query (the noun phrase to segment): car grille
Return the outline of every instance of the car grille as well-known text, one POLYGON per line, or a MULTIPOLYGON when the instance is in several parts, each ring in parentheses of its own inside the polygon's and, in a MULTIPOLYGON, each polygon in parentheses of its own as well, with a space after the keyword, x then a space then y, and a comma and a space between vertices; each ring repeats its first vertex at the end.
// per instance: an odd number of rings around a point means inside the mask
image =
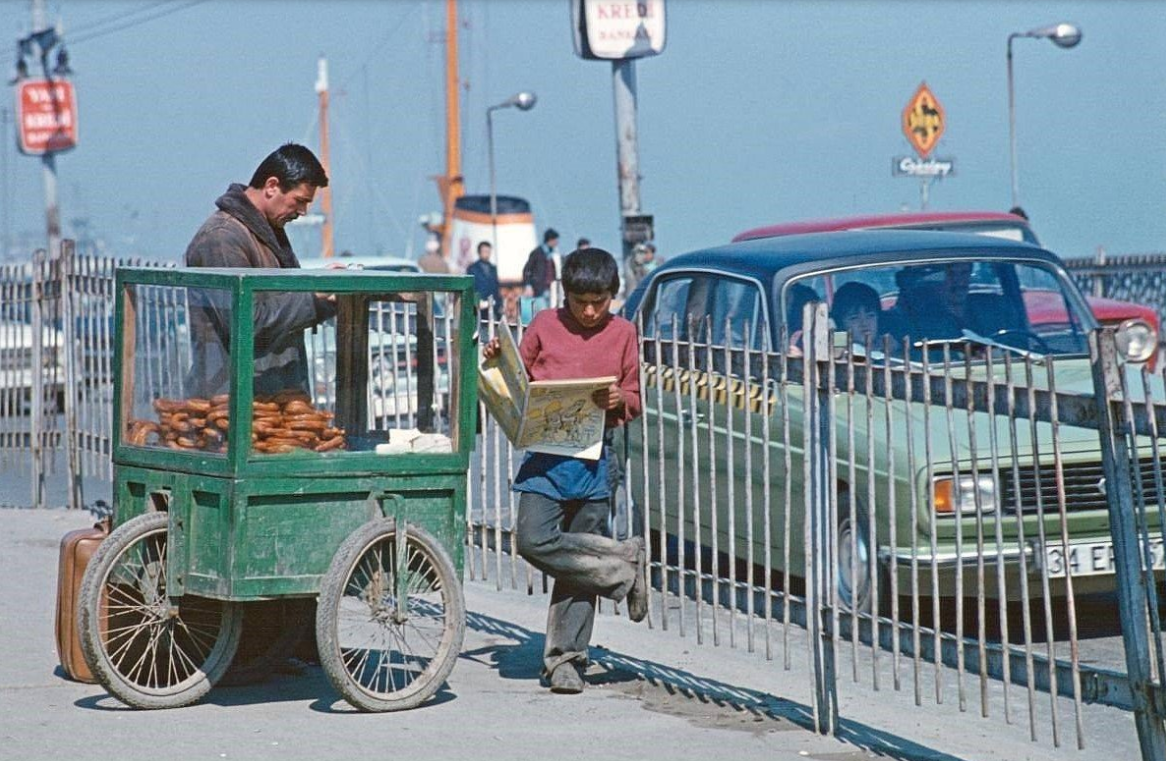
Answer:
MULTIPOLYGON (((1062 465, 1066 508, 1067 512, 1078 512, 1090 510, 1105 510, 1107 506, 1103 467, 1101 462, 1084 463, 1066 463, 1062 465)), ((1020 507, 1028 515, 1037 512, 1037 468, 1030 465, 1019 468, 1020 507)), ((1046 513, 1059 511, 1055 469, 1050 462, 1039 467, 1039 479, 1041 506, 1046 513)), ((1145 503, 1152 506, 1158 500, 1158 489, 1155 483, 1153 458, 1142 458, 1140 462, 1141 482, 1145 503)), ((1012 469, 1008 467, 1000 469, 1000 482, 1003 494, 1003 512, 1015 515, 1017 506, 1016 487, 1012 469)), ((1162 478, 1166 482, 1166 466, 1162 467, 1162 478)), ((1136 498, 1138 485, 1134 484, 1136 498)))

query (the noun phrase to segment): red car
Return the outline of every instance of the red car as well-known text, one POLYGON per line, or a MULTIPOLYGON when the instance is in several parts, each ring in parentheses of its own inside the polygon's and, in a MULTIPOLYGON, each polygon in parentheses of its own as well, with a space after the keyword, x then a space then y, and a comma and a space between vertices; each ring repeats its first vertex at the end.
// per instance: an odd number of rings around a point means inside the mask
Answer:
MULTIPOLYGON (((777 224, 749 229, 735 236, 732 242, 800 234, 847 230, 884 228, 963 232, 980 234, 1040 245, 1039 240, 1024 217, 1009 213, 986 211, 966 212, 910 212, 844 217, 777 224)), ((1118 346, 1130 361, 1143 362, 1155 358, 1159 336, 1159 319, 1155 310, 1147 306, 1103 297, 1085 296, 1095 317, 1101 324, 1116 328, 1118 346)), ((1050 313, 1044 322, 1056 322, 1059 316, 1050 313)), ((1035 293, 1026 298, 1039 302, 1039 295, 1035 293)))

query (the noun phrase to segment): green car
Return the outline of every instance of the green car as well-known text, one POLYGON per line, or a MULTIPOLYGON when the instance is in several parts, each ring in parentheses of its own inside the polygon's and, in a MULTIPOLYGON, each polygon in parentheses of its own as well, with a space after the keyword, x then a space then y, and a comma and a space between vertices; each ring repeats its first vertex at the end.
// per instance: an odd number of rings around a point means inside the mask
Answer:
MULTIPOLYGON (((965 234, 884 230, 819 233, 741 242, 670 258, 629 297, 623 312, 642 326, 644 419, 630 430, 630 484, 638 518, 689 585, 713 573, 742 589, 797 585, 817 568, 826 567, 842 603, 858 610, 886 610, 896 595, 1036 599, 1108 590, 1115 584, 1099 434, 1076 408, 1031 413, 1028 405, 984 411, 986 394, 1013 403, 1048 398, 1044 391, 1094 398, 1087 334, 1098 324, 1055 255, 1025 243, 965 234), (804 358, 814 340, 825 390, 808 410, 801 376, 811 368, 804 358), (802 321, 814 307, 832 330, 815 333, 802 321), (823 522, 806 521, 806 504, 819 504, 823 522), (820 447, 823 458, 807 458, 808 447, 820 447), (833 542, 815 530, 828 523, 833 542)), ((1141 458, 1146 505, 1155 503, 1153 463, 1148 452, 1141 458)), ((1161 541, 1152 546, 1154 568, 1164 567, 1161 541)))

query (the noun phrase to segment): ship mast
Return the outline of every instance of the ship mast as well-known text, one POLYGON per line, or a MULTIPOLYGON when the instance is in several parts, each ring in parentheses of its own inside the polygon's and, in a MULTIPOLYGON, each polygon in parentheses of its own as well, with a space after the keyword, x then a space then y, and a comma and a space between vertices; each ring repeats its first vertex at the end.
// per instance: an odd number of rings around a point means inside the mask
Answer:
MULTIPOLYGON (((329 88, 326 57, 321 56, 318 60, 318 77, 315 87, 319 99, 320 161, 327 175, 330 165, 329 156, 328 121, 327 115, 329 99, 329 88)), ((323 219, 321 233, 321 256, 326 259, 334 256, 332 201, 330 187, 326 186, 320 189, 320 202, 323 219)))
POLYGON ((442 202, 442 218, 440 229, 442 256, 451 259, 450 244, 453 211, 456 200, 464 195, 464 178, 461 173, 459 85, 458 66, 458 25, 456 0, 446 0, 446 30, 445 41, 446 59, 445 63, 446 81, 446 170, 444 175, 435 177, 442 202))

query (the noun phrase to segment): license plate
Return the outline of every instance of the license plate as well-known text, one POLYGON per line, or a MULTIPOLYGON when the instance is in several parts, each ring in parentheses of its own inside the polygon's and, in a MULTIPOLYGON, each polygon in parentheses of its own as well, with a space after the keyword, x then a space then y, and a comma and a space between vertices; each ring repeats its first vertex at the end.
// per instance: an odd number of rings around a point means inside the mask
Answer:
MULTIPOLYGON (((1114 553, 1112 541, 1073 543, 1069 544, 1068 558, 1061 543, 1050 544, 1044 549, 1049 578, 1065 577, 1067 568, 1074 577, 1114 574, 1114 553)), ((1161 539, 1150 539, 1150 546, 1153 567, 1156 571, 1166 569, 1166 549, 1161 539)))

